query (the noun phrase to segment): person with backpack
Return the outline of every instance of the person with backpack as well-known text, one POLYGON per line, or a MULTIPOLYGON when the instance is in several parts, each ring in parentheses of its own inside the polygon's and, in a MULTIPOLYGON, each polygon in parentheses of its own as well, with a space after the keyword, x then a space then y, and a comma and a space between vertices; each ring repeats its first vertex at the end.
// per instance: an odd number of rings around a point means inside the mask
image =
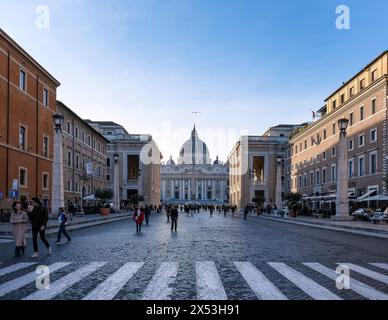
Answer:
POLYGON ((57 235, 57 239, 56 243, 59 244, 60 242, 62 233, 65 235, 69 243, 70 242, 72 241, 66 230, 66 227, 68 219, 65 213, 64 208, 59 208, 58 219, 59 227, 57 235))
POLYGON ((178 214, 178 210, 176 205, 171 211, 171 231, 177 231, 177 226, 178 214))
POLYGON ((48 241, 46 240, 45 233, 48 220, 48 212, 47 208, 43 206, 39 199, 40 198, 35 197, 32 199, 33 207, 28 213, 32 226, 33 247, 34 253, 30 258, 38 258, 39 254, 37 238, 39 234, 41 240, 46 247, 48 255, 51 255, 51 247, 48 241))

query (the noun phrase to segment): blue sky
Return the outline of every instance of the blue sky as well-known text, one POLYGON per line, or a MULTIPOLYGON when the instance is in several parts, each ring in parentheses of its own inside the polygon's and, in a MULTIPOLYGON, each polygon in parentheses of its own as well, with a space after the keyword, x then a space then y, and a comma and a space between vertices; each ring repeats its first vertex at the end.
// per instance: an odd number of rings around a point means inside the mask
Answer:
POLYGON ((194 120, 197 124, 200 137, 208 143, 212 159, 218 154, 223 161, 241 134, 261 134, 270 126, 282 123, 299 123, 312 120, 310 108, 319 109, 329 94, 387 48, 388 4, 386 0, 355 1, 307 0, 280 1, 242 0, 131 0, 127 1, 77 0, 0 0, 0 26, 61 82, 57 97, 85 119, 117 121, 132 133, 152 133, 166 160, 170 154, 176 159, 180 147, 189 136, 194 120), (343 4, 350 7, 350 30, 337 30, 335 24, 337 18, 336 7, 343 4), (39 15, 35 12, 37 5, 46 5, 50 11, 50 29, 36 29, 35 22, 39 15), (191 111, 200 111, 200 115, 194 116, 191 111))

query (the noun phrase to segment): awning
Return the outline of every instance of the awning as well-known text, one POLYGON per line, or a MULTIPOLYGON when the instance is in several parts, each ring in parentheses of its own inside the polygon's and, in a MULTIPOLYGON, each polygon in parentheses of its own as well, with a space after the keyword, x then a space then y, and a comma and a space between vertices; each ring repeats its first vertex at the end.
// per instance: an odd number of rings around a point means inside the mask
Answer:
POLYGON ((374 193, 378 191, 375 189, 373 190, 369 190, 368 192, 361 196, 357 198, 358 203, 359 202, 363 201, 367 201, 369 200, 365 200, 374 193))
POLYGON ((94 194, 90 194, 92 195, 88 195, 83 198, 83 200, 95 201, 96 199, 94 194))
POLYGON ((379 195, 378 195, 366 198, 367 199, 363 199, 363 201, 388 201, 388 195, 385 195, 381 194, 379 195))

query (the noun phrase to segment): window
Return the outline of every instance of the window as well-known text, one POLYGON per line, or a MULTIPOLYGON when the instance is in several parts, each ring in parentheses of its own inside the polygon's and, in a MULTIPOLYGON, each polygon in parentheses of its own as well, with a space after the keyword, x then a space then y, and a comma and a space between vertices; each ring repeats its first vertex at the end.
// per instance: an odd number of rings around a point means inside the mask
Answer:
POLYGON ((79 131, 78 127, 75 127, 75 138, 78 139, 79 135, 79 131))
POLYGON ((302 177, 300 174, 299 179, 299 187, 302 187, 302 177))
POLYGON ((350 139, 348 143, 349 145, 349 151, 352 151, 354 148, 354 140, 352 139, 350 139))
POLYGON ((102 153, 105 154, 105 146, 102 146, 102 153))
POLYGON ((26 150, 26 127, 22 126, 20 126, 19 129, 19 148, 23 150, 26 150))
POLYGON ((358 163, 359 167, 358 169, 359 169, 358 175, 361 177, 365 175, 365 161, 364 156, 360 156, 359 159, 358 163))
POLYGON ((337 177, 336 172, 336 164, 332 164, 331 167, 331 181, 336 181, 337 177))
POLYGON ((71 134, 71 124, 69 120, 67 123, 67 133, 70 134, 71 134))
POLYGON ((345 94, 341 94, 341 99, 340 97, 341 104, 345 102, 345 94))
POLYGON ((336 155, 336 147, 333 147, 332 150, 332 157, 335 157, 336 155))
POLYGON ((327 131, 325 128, 323 131, 323 139, 326 140, 327 136, 327 131))
POLYGON ((372 143, 377 141, 377 129, 372 129, 370 132, 370 142, 372 143))
POLYGON ((323 160, 326 160, 326 152, 327 151, 323 152, 323 160))
POLYGON ((332 108, 335 109, 337 105, 337 103, 335 99, 332 103, 332 108))
POLYGON ((351 87, 349 91, 349 94, 351 98, 354 94, 354 87, 351 87))
POLYGON ((77 181, 75 184, 75 191, 78 192, 79 192, 79 184, 77 181))
POLYGON ((365 144, 365 136, 366 135, 362 134, 360 135, 359 136, 359 147, 363 147, 365 144))
POLYGON ((107 177, 107 181, 111 181, 111 175, 108 174, 107 177))
POLYGON ((353 159, 349 159, 348 168, 348 178, 353 178, 354 176, 354 161, 353 159))
POLYGON ((370 165, 369 163, 370 172, 371 176, 373 174, 376 174, 377 170, 377 154, 375 153, 371 153, 370 156, 370 165))
POLYGON ((72 160, 71 162, 72 156, 72 155, 70 151, 68 153, 68 160, 67 158, 68 161, 67 162, 68 166, 71 166, 72 160))
POLYGON ((101 143, 98 143, 98 150, 97 148, 98 152, 101 152, 101 143))
POLYGON ((93 139, 93 149, 96 149, 96 141, 97 140, 93 139))
POLYGON ((26 91, 26 72, 24 70, 20 70, 19 81, 19 88, 24 91, 26 91))
POLYGON ((376 98, 372 100, 371 105, 371 113, 374 114, 377 112, 377 105, 376 101, 377 102, 376 98))
POLYGON ((333 123, 332 126, 332 130, 334 136, 336 133, 336 123, 333 123))
POLYGON ((322 171, 322 183, 326 183, 326 168, 323 168, 322 171))
POLYGON ((111 158, 109 157, 107 157, 107 167, 110 168, 111 166, 111 158))
POLYGON ((307 147, 307 140, 305 140, 304 143, 304 148, 306 151, 307 147))
POLYGON ((304 174, 303 179, 303 186, 306 187, 307 187, 307 174, 304 174))
POLYGON ((362 107, 364 106, 360 107, 360 121, 364 120, 365 115, 364 111, 364 107, 362 107))
POLYGON ((85 142, 85 131, 82 131, 82 142, 85 142))
POLYGON ((298 146, 296 144, 295 149, 295 154, 299 153, 298 152, 298 146))
POLYGON ((310 186, 313 186, 314 184, 314 174, 312 171, 310 174, 310 186))
POLYGON ((98 175, 100 178, 101 174, 101 167, 99 164, 98 169, 98 175))
POLYGON ((77 154, 76 156, 75 163, 76 161, 75 165, 76 169, 79 169, 79 157, 77 154))
POLYGON ((27 186, 27 169, 25 168, 19 168, 19 186, 23 188, 26 188, 27 186))
POLYGON ((85 163, 86 161, 84 157, 82 160, 82 169, 85 170, 86 168, 85 167, 85 163))
POLYGON ((71 182, 69 179, 67 182, 67 190, 70 191, 71 191, 71 182))
POLYGON ((49 141, 48 137, 44 136, 43 139, 43 155, 44 157, 48 157, 48 155, 49 141))
POLYGON ((365 79, 361 79, 363 80, 360 80, 360 90, 361 90, 365 88, 365 79))
POLYGON ((354 122, 354 118, 353 113, 352 111, 349 116, 349 125, 352 126, 354 122))
POLYGON ((377 70, 373 70, 375 71, 372 71, 371 78, 372 82, 376 80, 377 80, 377 70))
POLYGON ((49 103, 49 93, 47 89, 43 89, 43 105, 44 107, 48 107, 49 103))
POLYGON ((42 189, 47 190, 48 190, 49 180, 49 174, 47 173, 43 173, 42 180, 42 189))
POLYGON ((316 172, 316 185, 319 185, 320 183, 320 172, 318 169, 316 172))
POLYGON ((89 134, 88 139, 88 145, 91 146, 91 137, 89 134))

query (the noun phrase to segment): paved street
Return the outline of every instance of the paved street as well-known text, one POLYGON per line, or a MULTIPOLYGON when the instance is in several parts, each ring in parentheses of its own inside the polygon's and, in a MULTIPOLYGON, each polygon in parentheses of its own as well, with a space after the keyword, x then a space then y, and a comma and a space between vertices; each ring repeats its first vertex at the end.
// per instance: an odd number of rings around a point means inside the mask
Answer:
MULTIPOLYGON (((20 259, 13 258, 13 243, 0 241, 0 299, 181 299, 388 299, 388 240, 277 222, 250 216, 246 222, 240 217, 225 216, 216 212, 212 218, 208 213, 203 212, 190 217, 180 214, 177 233, 171 232, 165 216, 153 214, 149 226, 143 226, 142 234, 136 234, 133 222, 126 220, 86 229, 72 231, 73 242, 57 246, 53 243, 53 255, 48 257, 42 248, 41 257, 38 261, 29 258, 32 244, 29 239, 27 256, 20 259), (338 276, 334 271, 338 262, 347 262, 351 270, 351 290, 337 290, 334 279, 338 276), (37 275, 34 271, 38 265, 48 265, 52 271, 49 290, 37 290, 35 282, 37 275)), ((55 238, 49 236, 50 242, 54 242, 55 238)))

